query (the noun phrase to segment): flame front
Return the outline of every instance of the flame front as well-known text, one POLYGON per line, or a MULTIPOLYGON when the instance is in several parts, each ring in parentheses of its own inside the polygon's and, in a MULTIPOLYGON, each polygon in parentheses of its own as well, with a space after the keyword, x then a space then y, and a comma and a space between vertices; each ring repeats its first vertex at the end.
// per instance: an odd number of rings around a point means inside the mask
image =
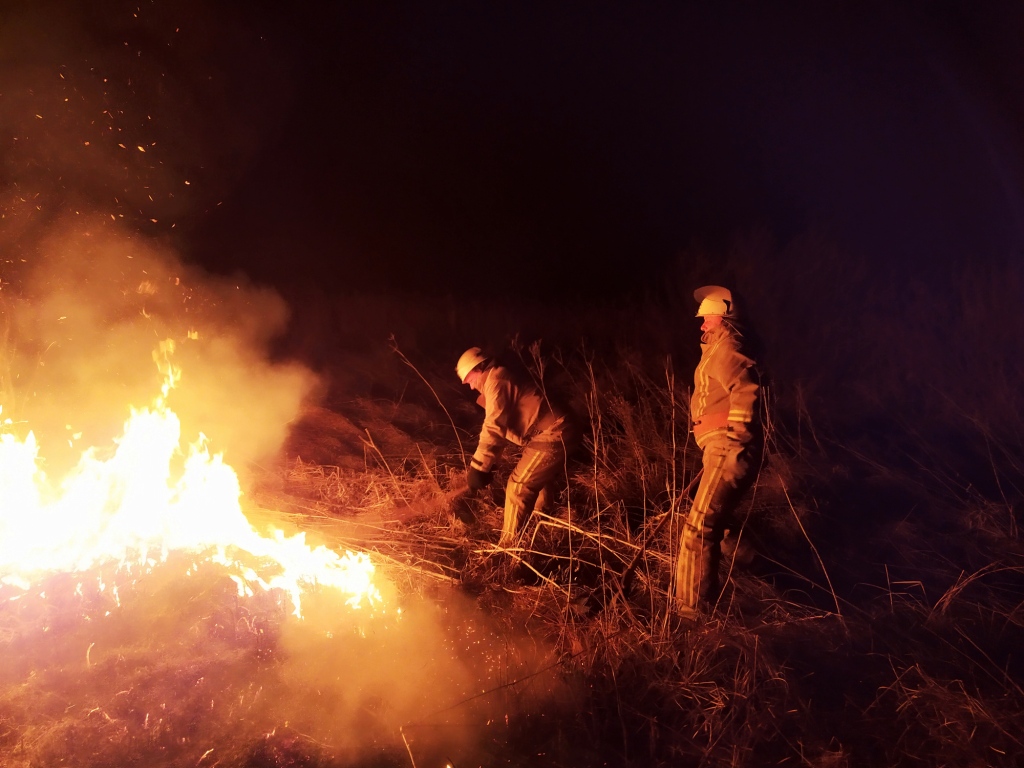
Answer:
POLYGON ((373 564, 363 552, 339 554, 325 546, 309 547, 303 533, 289 537, 277 529, 262 537, 251 525, 240 508, 241 490, 236 472, 218 455, 210 455, 203 435, 183 452, 180 446, 180 419, 166 404, 166 395, 177 382, 181 372, 165 362, 174 346, 165 342, 157 361, 166 377, 163 392, 148 409, 133 409, 111 455, 103 459, 95 448, 86 449, 74 470, 56 484, 40 469, 39 448, 31 431, 21 440, 8 431, 0 435, 0 583, 25 589, 41 575, 56 572, 82 572, 113 561, 120 568, 150 568, 166 560, 171 551, 187 551, 227 567, 243 596, 257 589, 281 589, 289 596, 295 615, 300 616, 302 591, 316 584, 340 590, 353 608, 380 602, 380 594, 373 582, 373 564))

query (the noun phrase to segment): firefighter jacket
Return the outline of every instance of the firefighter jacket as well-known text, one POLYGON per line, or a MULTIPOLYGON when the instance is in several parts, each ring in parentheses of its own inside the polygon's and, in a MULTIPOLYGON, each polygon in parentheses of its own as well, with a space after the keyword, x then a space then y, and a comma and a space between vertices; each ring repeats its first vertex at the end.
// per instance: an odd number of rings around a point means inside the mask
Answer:
POLYGON ((761 395, 756 362, 744 351, 742 335, 727 322, 703 334, 701 346, 702 354, 694 375, 695 387, 690 403, 691 419, 696 442, 703 448, 713 437, 726 435, 742 442, 748 442, 759 427, 758 408, 761 395))
POLYGON ((496 365, 484 371, 480 385, 480 396, 477 401, 486 411, 476 451, 471 460, 471 467, 484 472, 491 471, 494 464, 500 457, 507 443, 523 446, 534 436, 556 425, 562 419, 551 411, 545 399, 531 379, 517 375, 505 367, 496 365))

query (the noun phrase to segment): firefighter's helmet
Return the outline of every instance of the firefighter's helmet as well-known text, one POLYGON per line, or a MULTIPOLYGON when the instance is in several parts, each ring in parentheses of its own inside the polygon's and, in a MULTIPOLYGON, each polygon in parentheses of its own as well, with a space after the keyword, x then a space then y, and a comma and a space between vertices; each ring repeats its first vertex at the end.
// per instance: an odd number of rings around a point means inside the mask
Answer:
POLYGON ((465 383, 467 376, 474 370, 481 365, 487 362, 488 358, 483 354, 480 347, 472 347, 464 352, 459 359, 456 366, 456 372, 461 382, 465 383))
POLYGON ((728 318, 734 318, 736 314, 731 291, 723 286, 709 285, 694 290, 694 298, 699 304, 696 316, 701 317, 718 315, 728 318))

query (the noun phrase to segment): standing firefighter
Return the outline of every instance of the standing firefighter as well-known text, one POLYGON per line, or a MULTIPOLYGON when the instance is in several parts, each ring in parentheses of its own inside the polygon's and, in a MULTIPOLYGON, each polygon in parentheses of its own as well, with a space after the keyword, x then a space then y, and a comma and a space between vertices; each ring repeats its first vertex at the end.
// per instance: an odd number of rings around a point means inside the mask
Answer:
POLYGON ((480 491, 492 481, 494 466, 508 443, 523 447, 522 457, 510 476, 507 484, 503 526, 499 545, 505 547, 513 544, 521 526, 536 506, 544 506, 553 494, 565 472, 567 456, 575 446, 575 432, 569 413, 553 406, 527 373, 513 370, 484 355, 479 347, 472 347, 457 360, 456 372, 461 381, 480 393, 477 403, 484 408, 485 414, 477 448, 471 460, 467 478, 471 490, 480 491))
POLYGON ((704 286, 693 293, 699 304, 696 316, 703 318, 700 361, 695 370, 695 386, 690 405, 695 440, 703 452, 703 473, 691 509, 683 527, 675 578, 675 601, 678 614, 688 618, 696 617, 699 603, 713 603, 719 595, 719 563, 721 559, 723 537, 739 501, 756 476, 762 449, 761 427, 758 417, 761 392, 755 361, 744 345, 731 292, 721 286, 704 286))

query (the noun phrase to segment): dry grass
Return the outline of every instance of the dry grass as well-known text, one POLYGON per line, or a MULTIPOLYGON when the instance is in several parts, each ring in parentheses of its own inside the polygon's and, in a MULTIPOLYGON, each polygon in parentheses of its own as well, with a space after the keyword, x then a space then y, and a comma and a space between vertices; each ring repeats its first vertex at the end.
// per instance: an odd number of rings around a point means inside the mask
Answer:
MULTIPOLYGON (((679 627, 665 607, 677 532, 671 525, 654 541, 650 535, 666 515, 677 515, 688 501, 680 491, 697 466, 684 426, 686 392, 664 360, 600 366, 588 355, 553 354, 560 361, 555 371, 593 427, 558 514, 534 515, 517 548, 502 552, 489 543, 469 549, 459 580, 497 615, 527 621, 559 648, 566 676, 582 681, 589 693, 582 715, 562 727, 569 742, 592 744, 626 764, 758 765, 787 763, 824 766, 866 764, 1015 765, 1024 701, 1007 655, 1020 638, 1021 574, 1014 530, 1000 501, 948 493, 957 480, 936 466, 919 475, 825 439, 807 414, 771 414, 770 456, 745 511, 744 532, 760 549, 753 571, 731 570, 730 587, 714 615, 696 627, 679 627), (914 505, 927 504, 946 528, 941 541, 923 532, 914 505), (616 593, 618 575, 641 552, 636 581, 625 601, 616 593), (1003 559, 960 574, 970 557, 992 557, 996 545, 1003 559), (971 501, 972 517, 957 517, 960 501, 971 501)), ((501 515, 496 505, 479 500, 477 514, 483 528, 465 532, 492 540, 501 515)), ((583 749, 571 764, 598 763, 596 755, 583 749)))
MULTIPOLYGON (((538 662, 510 640, 501 659, 509 673, 465 702, 502 697, 510 713, 498 727, 475 724, 488 738, 450 757, 455 765, 642 766, 1017 766, 1024 751, 1024 693, 1016 655, 1024 639, 1024 558, 1017 525, 1024 485, 1024 458, 1018 433, 1019 400, 1011 370, 1000 364, 989 411, 965 394, 974 381, 937 380, 896 419, 883 420, 907 382, 897 363, 916 344, 923 360, 938 359, 941 339, 932 332, 913 338, 886 312, 923 311, 935 299, 922 290, 906 303, 875 296, 875 315, 819 326, 805 322, 806 346, 832 350, 809 377, 795 345, 773 355, 767 461, 741 514, 742 537, 758 551, 750 567, 729 564, 728 588, 714 612, 695 626, 681 625, 666 609, 687 485, 700 465, 687 429, 688 379, 696 354, 690 312, 609 307, 597 319, 568 311, 544 317, 561 338, 515 337, 529 314, 467 306, 375 308, 389 322, 401 318, 394 339, 339 357, 334 391, 297 426, 281 466, 257 470, 257 503, 335 547, 367 549, 403 597, 469 595, 496 638, 525 634, 555 655, 538 662), (492 490, 475 498, 455 498, 480 415, 452 378, 450 360, 481 336, 507 339, 548 389, 564 392, 589 429, 556 510, 532 516, 515 548, 496 547, 509 456, 492 490), (567 699, 530 698, 541 674, 556 674, 572 691, 567 699), (878 350, 869 342, 886 328, 894 349, 878 350), (635 577, 623 592, 621 575, 635 561, 635 577)), ((231 682, 226 720, 195 718, 225 668, 243 677, 267 675, 277 652, 278 607, 231 602, 228 616, 209 592, 193 624, 195 636, 170 655, 128 631, 120 652, 85 662, 84 605, 68 602, 69 627, 57 642, 39 629, 52 617, 40 603, 4 608, 0 639, 7 663, 0 705, 2 766, 110 764, 304 766, 428 764, 416 722, 387 730, 372 716, 367 721, 383 749, 357 757, 261 710, 241 683, 231 682), (156 728, 139 719, 172 698, 176 704, 156 728), (74 658, 59 656, 68 637, 74 658)), ((853 288, 867 283, 862 269, 805 241, 780 250, 759 240, 737 248, 766 251, 773 274, 743 271, 756 259, 734 256, 734 275, 776 291, 779 306, 758 306, 765 339, 783 339, 794 324, 782 311, 833 265, 853 288)), ((1005 274, 964 283, 965 305, 989 283, 1017 284, 1005 274)), ((834 292, 813 298, 821 313, 844 311, 834 292)), ((369 309, 366 304, 332 310, 330 322, 348 328, 347 315, 369 309)), ((961 334, 981 334, 986 318, 968 311, 961 334)), ((970 350, 970 366, 983 366, 985 348, 970 350)), ((1001 331, 997 343, 1008 349, 1015 342, 1001 331)))

